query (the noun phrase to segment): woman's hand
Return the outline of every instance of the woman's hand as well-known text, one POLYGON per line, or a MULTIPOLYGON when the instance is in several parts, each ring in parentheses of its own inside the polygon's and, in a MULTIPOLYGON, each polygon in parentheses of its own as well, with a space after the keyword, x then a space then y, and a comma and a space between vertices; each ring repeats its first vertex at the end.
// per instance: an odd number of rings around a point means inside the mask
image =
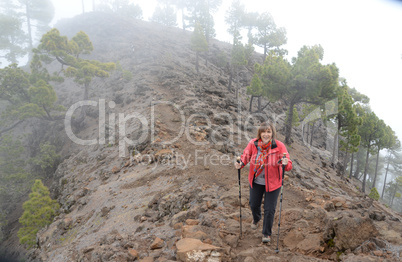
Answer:
POLYGON ((281 161, 282 165, 286 166, 288 163, 288 158, 284 157, 284 159, 283 157, 281 161))
POLYGON ((239 163, 240 162, 235 162, 235 167, 236 169, 240 169, 242 166, 241 162, 239 163))

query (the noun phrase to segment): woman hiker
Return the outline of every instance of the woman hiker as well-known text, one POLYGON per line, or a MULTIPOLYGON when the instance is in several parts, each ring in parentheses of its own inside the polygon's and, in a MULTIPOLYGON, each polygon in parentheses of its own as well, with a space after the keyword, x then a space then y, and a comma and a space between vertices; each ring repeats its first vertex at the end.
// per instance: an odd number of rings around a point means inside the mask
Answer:
POLYGON ((264 195, 264 213, 262 235, 263 233, 262 242, 267 243, 271 241, 272 229, 277 201, 280 191, 282 183, 282 171, 281 164, 285 166, 286 171, 292 170, 292 162, 289 158, 289 155, 284 144, 276 139, 276 131, 273 124, 264 122, 258 129, 257 138, 250 140, 241 157, 241 163, 235 163, 235 168, 239 169, 250 163, 250 166, 248 178, 250 186, 250 197, 249 202, 253 218, 252 229, 257 229, 258 224, 262 217, 261 210, 262 199, 264 195), (286 158, 283 157, 286 152, 286 158))

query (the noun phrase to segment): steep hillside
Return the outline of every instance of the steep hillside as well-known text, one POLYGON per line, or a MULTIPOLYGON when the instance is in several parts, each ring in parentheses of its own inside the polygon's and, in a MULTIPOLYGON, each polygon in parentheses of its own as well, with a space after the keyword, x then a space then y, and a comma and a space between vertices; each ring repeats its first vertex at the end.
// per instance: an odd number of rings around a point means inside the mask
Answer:
MULTIPOLYGON (((55 172, 51 190, 61 205, 61 212, 51 225, 38 233, 39 248, 30 253, 30 260, 49 261, 192 261, 338 261, 399 261, 402 255, 401 216, 358 192, 353 181, 341 178, 331 166, 327 154, 317 149, 311 150, 301 142, 300 127, 294 130, 294 143, 288 148, 295 167, 286 175, 279 241, 279 253, 275 253, 279 205, 277 210, 273 241, 270 245, 262 245, 260 229, 254 231, 250 230, 251 214, 248 204, 247 170, 242 170, 241 190, 242 236, 240 236, 240 211, 237 173, 232 164, 254 134, 258 119, 274 119, 278 125, 279 139, 283 141, 284 105, 279 102, 267 107, 261 115, 250 115, 245 87, 250 83, 252 66, 241 71, 239 82, 241 87, 239 99, 227 87, 229 79, 224 57, 229 57, 231 45, 215 41, 211 42, 208 65, 202 59, 199 75, 195 71, 195 54, 190 48, 191 33, 142 21, 131 21, 99 13, 90 13, 61 22, 56 26, 62 34, 70 37, 82 30, 88 34, 94 45, 95 50, 90 57, 103 61, 119 62, 123 69, 132 72, 131 80, 118 70, 107 80, 97 80, 92 84, 89 97, 98 104, 89 110, 85 128, 74 135, 85 140, 100 138, 99 117, 105 114, 105 144, 78 145, 65 135, 64 160, 55 172)), ((84 91, 70 80, 56 86, 61 103, 67 108, 82 98, 84 91)), ((254 62, 261 62, 261 56, 255 53, 254 62)))

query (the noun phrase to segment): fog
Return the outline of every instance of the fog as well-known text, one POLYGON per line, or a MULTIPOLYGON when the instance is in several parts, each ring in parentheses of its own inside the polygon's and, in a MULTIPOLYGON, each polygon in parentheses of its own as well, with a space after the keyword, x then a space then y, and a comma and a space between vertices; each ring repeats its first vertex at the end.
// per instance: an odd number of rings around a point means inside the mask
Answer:
MULTIPOLYGON (((402 137, 402 124, 395 109, 399 102, 402 84, 402 37, 400 33, 402 22, 402 1, 380 0, 373 0, 367 1, 361 0, 353 1, 341 0, 329 1, 311 0, 301 1, 295 0, 267 1, 249 0, 243 2, 247 11, 271 13, 278 27, 284 27, 287 32, 288 41, 284 48, 289 51, 288 60, 296 56, 299 49, 304 45, 322 45, 325 50, 323 63, 335 63, 340 70, 340 76, 345 78, 350 86, 369 96, 372 109, 397 133, 398 137, 402 137)), ((63 17, 71 17, 82 12, 82 1, 76 0, 72 1, 53 1, 56 10, 54 22, 63 17)), ((223 0, 220 10, 214 16, 217 38, 222 41, 231 42, 224 19, 226 10, 230 7, 231 1, 223 0)), ((132 1, 140 5, 143 11, 143 20, 149 20, 158 4, 156 0, 142 1, 132 1)), ((91 11, 98 1, 94 0, 83 0, 85 11, 91 11)), ((177 25, 181 26, 179 16, 177 25)))

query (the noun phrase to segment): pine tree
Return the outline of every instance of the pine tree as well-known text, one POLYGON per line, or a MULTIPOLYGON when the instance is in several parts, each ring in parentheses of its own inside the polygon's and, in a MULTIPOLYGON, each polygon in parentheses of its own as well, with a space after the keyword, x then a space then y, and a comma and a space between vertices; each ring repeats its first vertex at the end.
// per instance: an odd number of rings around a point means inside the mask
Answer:
POLYGON ((32 50, 35 41, 35 37, 32 33, 36 32, 37 36, 40 36, 48 30, 49 30, 49 23, 53 20, 54 14, 54 7, 51 0, 20 0, 14 1, 1 1, 0 7, 4 10, 4 12, 17 19, 23 21, 23 23, 26 27, 24 31, 26 31, 28 36, 25 40, 23 45, 20 46, 24 47, 28 46, 29 50, 32 50))
MULTIPOLYGON (((293 115, 292 113, 293 117, 292 124, 294 126, 298 126, 300 123, 299 115, 297 110, 295 106, 293 109, 293 115)), ((290 112, 286 112, 286 116, 285 121, 289 121, 288 120, 289 115, 287 114, 290 112)))
POLYGON ((130 1, 128 0, 100 0, 94 9, 98 11, 113 13, 115 13, 122 16, 137 19, 142 19, 142 11, 141 7, 137 4, 130 3, 130 1))
POLYGON ((293 115, 294 106, 302 102, 319 105, 323 104, 336 96, 335 89, 338 84, 339 71, 335 64, 323 65, 320 62, 323 58, 324 49, 320 46, 309 47, 305 46, 298 52, 298 57, 292 60, 291 77, 289 84, 285 86, 285 90, 279 90, 280 93, 283 93, 283 99, 288 102, 289 106, 288 110, 289 116, 286 126, 285 141, 288 144, 292 143, 291 142, 293 115))
POLYGON ((375 153, 374 149, 375 147, 375 141, 384 134, 384 128, 380 127, 385 126, 384 122, 378 118, 374 112, 372 112, 368 109, 369 110, 366 114, 364 118, 362 126, 359 129, 359 133, 361 137, 361 142, 363 146, 367 149, 363 180, 362 185, 362 192, 365 193, 366 185, 366 180, 368 172, 369 162, 369 155, 375 153))
POLYGON ((198 22, 195 27, 194 31, 191 37, 191 49, 195 51, 196 53, 196 70, 198 74, 199 72, 199 54, 200 52, 204 52, 208 50, 208 44, 205 37, 204 33, 200 24, 198 22))
POLYGON ((395 180, 390 182, 389 185, 389 191, 391 192, 390 207, 392 207, 394 202, 395 197, 400 198, 401 198, 402 194, 402 174, 401 176, 399 172, 398 175, 395 179, 395 180))
POLYGON ((15 64, 13 64, 0 70, 0 101, 4 101, 4 107, 0 119, 2 129, 0 129, 0 136, 5 133, 13 129, 29 118, 37 118, 51 121, 60 118, 60 116, 54 116, 51 112, 64 110, 64 108, 60 106, 56 106, 57 97, 53 87, 46 81, 52 79, 49 75, 42 72, 36 71, 30 74, 20 68, 15 64))
MULTIPOLYGON (((353 176, 357 179, 359 176, 360 171, 361 173, 362 165, 361 166, 362 161, 364 161, 363 157, 365 150, 363 146, 361 144, 361 137, 358 128, 358 135, 357 133, 360 143, 360 145, 356 147, 350 147, 352 155, 351 158, 350 174, 349 177, 350 179, 353 176), (356 161, 356 167, 353 175, 353 172, 354 161, 356 161)), ((359 127, 360 129, 362 122, 363 124, 363 119, 366 113, 366 108, 368 108, 369 98, 366 96, 357 92, 355 88, 350 88, 349 87, 348 92, 352 97, 354 102, 353 107, 355 111, 358 118, 359 120, 360 118, 361 123, 359 127)))
POLYGON ((245 46, 239 41, 237 39, 232 47, 231 58, 232 76, 234 76, 237 83, 237 86, 235 91, 235 95, 236 99, 238 98, 240 86, 238 80, 239 82, 239 75, 238 77, 239 67, 247 65, 246 50, 245 46))
POLYGON ((175 27, 177 26, 177 15, 173 7, 167 5, 162 7, 161 6, 157 6, 155 10, 151 19, 153 21, 161 24, 166 26, 175 27))
POLYGON ((30 249, 36 245, 36 235, 39 230, 52 222, 53 218, 56 214, 60 206, 57 201, 50 199, 50 193, 47 187, 38 179, 37 179, 32 187, 32 193, 29 194, 29 201, 24 202, 23 206, 24 212, 19 221, 22 226, 18 232, 18 236, 21 244, 26 244, 30 249))
POLYGON ((277 28, 274 21, 273 17, 268 13, 261 13, 257 18, 257 27, 258 31, 256 39, 258 45, 264 48, 264 61, 270 49, 274 51, 280 55, 284 55, 288 52, 279 47, 287 43, 286 31, 285 28, 277 28))
MULTIPOLYGON (((187 27, 195 27, 198 22, 204 30, 204 34, 208 43, 211 38, 215 36, 214 22, 213 13, 217 11, 222 2, 221 0, 186 0, 184 4, 188 12, 188 14, 184 16, 187 21, 187 27)), ((179 6, 182 1, 178 0, 180 1, 176 1, 179 6)))
POLYGON ((53 173, 56 169, 60 161, 61 156, 56 152, 56 147, 53 145, 48 141, 45 142, 41 144, 40 145, 40 150, 38 154, 30 160, 35 166, 41 174, 49 175, 53 173))
POLYGON ((259 15, 258 12, 245 12, 244 17, 243 15, 242 23, 243 27, 247 30, 248 43, 256 44, 257 43, 257 39, 253 32, 257 27, 257 20, 259 15))
POLYGON ((379 161, 380 151, 383 149, 390 149, 394 147, 394 146, 397 142, 397 138, 395 134, 395 133, 390 126, 383 124, 386 126, 381 126, 382 129, 383 127, 383 135, 378 137, 375 142, 375 144, 377 152, 376 165, 375 169, 374 178, 372 186, 374 189, 376 183, 379 161))
POLYGON ((12 200, 21 196, 28 188, 27 184, 31 182, 31 177, 29 173, 24 170, 26 163, 24 156, 25 149, 21 141, 17 139, 13 139, 12 135, 5 135, 1 137, 0 146, 0 209, 6 213, 10 212, 14 207, 12 204, 12 200))
POLYGON ((297 58, 293 58, 291 65, 280 55, 271 51, 265 60, 263 66, 256 67, 256 73, 263 83, 262 87, 264 96, 271 101, 283 100, 289 105, 286 124, 285 142, 290 145, 294 118, 293 119, 294 109, 297 104, 302 103, 321 105, 336 97, 335 89, 338 84, 338 68, 333 64, 327 65, 323 65, 319 62, 323 57, 323 50, 321 46, 316 46, 310 47, 304 46, 299 52, 297 58))
MULTIPOLYGON (((358 134, 358 128, 362 123, 361 119, 359 119, 355 110, 354 103, 352 96, 348 92, 348 87, 346 81, 342 81, 342 85, 337 88, 338 108, 337 114, 335 114, 335 119, 337 123, 337 132, 334 138, 334 142, 332 162, 335 164, 335 160, 337 157, 336 150, 337 146, 336 143, 339 139, 339 136, 343 136, 345 139, 340 141, 340 150, 345 151, 347 156, 351 152, 355 152, 360 143, 360 137, 358 134)), ((348 158, 345 156, 345 160, 348 158)))
POLYGON ((37 49, 34 50, 34 53, 40 56, 41 61, 49 63, 55 60, 59 62, 62 66, 66 66, 66 69, 62 69, 66 76, 74 78, 75 82, 84 86, 84 100, 88 100, 89 85, 94 77, 108 77, 110 71, 114 70, 116 64, 112 63, 104 63, 94 60, 88 60, 78 57, 83 54, 89 54, 93 49, 92 43, 84 32, 80 31, 70 40, 65 36, 61 36, 58 30, 54 28, 42 36, 41 42, 37 49))
POLYGON ((395 143, 392 147, 387 149, 388 153, 386 157, 386 162, 387 166, 385 170, 386 171, 384 180, 383 185, 383 187, 381 195, 381 199, 383 199, 386 186, 387 182, 387 177, 390 170, 390 164, 392 168, 393 166, 393 170, 401 170, 402 168, 399 167, 400 165, 398 160, 402 158, 400 157, 401 147, 401 142, 397 138, 395 142, 395 143))
POLYGON ((369 197, 373 199, 378 201, 380 197, 378 192, 376 188, 374 186, 371 190, 370 195, 369 193, 369 197))
MULTIPOLYGON (((253 98, 256 97, 260 98, 262 95, 262 90, 263 92, 262 86, 262 82, 258 75, 259 74, 254 74, 251 82, 249 86, 247 86, 247 95, 251 95, 249 109, 250 114, 252 111, 252 106, 253 98)), ((259 101, 258 106, 258 112, 262 111, 261 110, 261 104, 259 101)), ((258 66, 259 66, 259 64, 255 64, 258 66)))
POLYGON ((245 8, 243 4, 238 0, 232 2, 230 8, 226 11, 225 21, 229 26, 227 31, 233 38, 233 42, 231 56, 230 61, 230 73, 228 87, 229 93, 231 90, 233 77, 237 74, 235 67, 240 65, 243 63, 242 60, 245 59, 244 52, 244 48, 241 42, 241 36, 240 31, 242 27, 242 22, 245 12, 245 8), (236 61, 237 65, 233 65, 233 61, 236 61))
POLYGON ((176 9, 181 11, 181 15, 182 21, 181 20, 183 30, 185 30, 187 28, 186 19, 187 16, 185 12, 188 7, 189 3, 189 0, 156 0, 160 3, 169 5, 170 4, 176 7, 176 9))
MULTIPOLYGON (((35 59, 39 59, 40 62, 50 63, 57 60, 62 66, 61 70, 65 76, 73 78, 74 81, 84 87, 84 94, 83 99, 88 101, 89 95, 89 90, 90 84, 95 77, 99 77, 104 78, 109 77, 109 73, 115 69, 116 64, 111 62, 105 63, 95 60, 90 60, 79 57, 84 54, 90 54, 93 49, 92 43, 87 35, 82 31, 78 32, 70 41, 66 36, 61 36, 59 31, 55 28, 43 35, 40 41, 41 42, 37 49, 34 49, 35 59)), ((82 109, 78 123, 82 123, 86 115, 86 109, 85 105, 82 109)))
POLYGON ((0 14, 0 50, 6 53, 0 56, 1 57, 5 58, 8 62, 13 63, 17 63, 19 58, 22 58, 26 53, 26 35, 22 28, 22 21, 17 17, 12 16, 8 15, 0 14))

